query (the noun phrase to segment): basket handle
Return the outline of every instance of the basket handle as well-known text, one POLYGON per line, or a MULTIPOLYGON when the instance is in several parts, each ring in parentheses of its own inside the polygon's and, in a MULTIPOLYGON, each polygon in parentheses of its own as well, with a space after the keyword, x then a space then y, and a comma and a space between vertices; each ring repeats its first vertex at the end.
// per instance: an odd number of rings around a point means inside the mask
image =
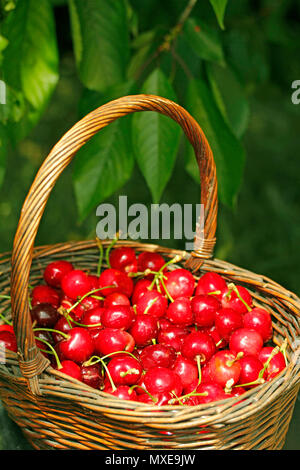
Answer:
POLYGON ((216 169, 211 149, 203 132, 199 125, 184 108, 169 100, 158 96, 141 94, 122 97, 103 105, 87 115, 73 126, 58 142, 53 148, 41 166, 33 182, 23 205, 13 244, 12 257, 11 292, 12 316, 18 347, 19 363, 22 375, 27 379, 30 390, 35 394, 39 394, 38 376, 49 365, 49 361, 41 354, 36 345, 32 328, 29 305, 29 293, 28 286, 35 239, 40 222, 49 196, 59 176, 72 160, 76 152, 91 138, 100 130, 119 118, 134 112, 147 111, 155 111, 170 117, 180 125, 189 141, 193 146, 200 173, 201 189, 201 202, 204 206, 204 234, 198 234, 197 244, 199 248, 191 254, 190 260, 195 261, 194 267, 200 266, 204 259, 212 256, 215 240, 217 209, 217 188, 216 169))

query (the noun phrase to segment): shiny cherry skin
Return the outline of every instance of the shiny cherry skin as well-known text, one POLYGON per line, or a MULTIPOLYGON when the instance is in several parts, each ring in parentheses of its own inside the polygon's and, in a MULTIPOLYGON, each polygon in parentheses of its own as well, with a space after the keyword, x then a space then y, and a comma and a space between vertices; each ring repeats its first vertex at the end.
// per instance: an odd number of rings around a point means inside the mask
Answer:
POLYGON ((230 308, 221 308, 218 312, 215 319, 215 326, 221 338, 227 341, 229 341, 230 336, 233 331, 239 328, 243 328, 243 315, 236 311, 230 308))
POLYGON ((47 285, 38 285, 33 288, 33 289, 31 293, 31 302, 32 306, 34 306, 42 303, 44 304, 46 303, 51 305, 55 308, 58 308, 60 303, 60 296, 57 291, 53 288, 47 285))
POLYGON ((117 247, 112 250, 109 255, 109 260, 111 268, 117 269, 126 273, 133 272, 137 272, 137 260, 134 248, 123 246, 125 247, 117 247))
POLYGON ((4 324, 0 325, 0 332, 3 331, 7 331, 13 334, 14 334, 14 330, 12 325, 7 324, 4 324))
POLYGON ((143 294, 139 299, 136 304, 136 310, 138 315, 145 314, 150 315, 156 318, 159 318, 165 315, 168 307, 168 301, 165 295, 162 294, 157 291, 149 290, 143 294))
POLYGON ((60 351, 62 355, 65 359, 72 360, 77 363, 85 362, 94 352, 94 342, 86 328, 79 327, 75 327, 70 330, 68 334, 69 338, 68 339, 64 339, 58 343, 60 351))
POLYGON ((255 330, 243 327, 235 330, 231 335, 229 341, 229 349, 235 353, 242 352, 246 355, 258 355, 263 346, 263 339, 261 335, 255 330))
POLYGON ((108 308, 116 305, 124 305, 129 306, 131 305, 130 302, 129 298, 125 295, 121 293, 118 292, 114 292, 106 297, 104 301, 104 307, 108 308))
POLYGON ((99 295, 107 297, 109 295, 116 292, 120 292, 129 298, 132 294, 133 290, 133 282, 131 278, 124 272, 117 269, 112 268, 106 268, 101 274, 99 278, 99 288, 103 289, 101 290, 99 295))
POLYGON ((158 330, 157 319, 151 315, 147 315, 141 314, 143 315, 136 315, 133 323, 129 331, 132 336, 133 337, 137 347, 144 347, 152 343, 152 340, 155 340, 157 338, 158 330))
POLYGON ((111 386, 103 390, 119 399, 131 401, 136 401, 137 399, 137 395, 134 389, 131 389, 129 386, 125 385, 121 385, 115 388, 117 389, 116 390, 112 390, 111 386))
POLYGON ((56 324, 60 317, 60 315, 56 309, 51 304, 41 303, 33 306, 30 312, 31 316, 32 322, 36 322, 36 326, 47 328, 52 328, 56 324))
POLYGON ((79 365, 73 361, 71 360, 64 360, 60 362, 62 366, 61 368, 57 368, 59 371, 71 377, 81 381, 82 377, 81 376, 81 370, 79 365))
POLYGON ((259 360, 257 356, 249 355, 248 355, 239 359, 240 364, 241 366, 241 370, 240 374, 239 383, 244 385, 246 389, 254 387, 256 385, 250 385, 246 387, 246 384, 256 381, 258 379, 260 371, 263 369, 263 365, 261 361, 259 360))
POLYGON ((205 295, 209 294, 214 293, 213 296, 221 300, 223 292, 227 290, 227 286, 226 282, 222 277, 222 276, 217 273, 213 272, 207 272, 201 276, 196 286, 195 295, 205 295))
POLYGON ((230 380, 232 386, 238 383, 241 371, 241 366, 239 360, 235 354, 228 350, 222 350, 216 352, 211 358, 208 363, 209 375, 212 381, 217 384, 224 388, 230 380))
POLYGON ((87 385, 91 386, 93 388, 97 389, 101 389, 104 383, 104 382, 99 364, 87 365, 82 364, 80 367, 81 371, 81 381, 87 385))
POLYGON ((176 357, 176 359, 173 366, 172 365, 172 370, 180 377, 181 381, 182 384, 184 388, 188 386, 199 378, 197 365, 196 367, 195 362, 188 359, 180 355, 176 357))
POLYGON ((173 324, 179 326, 187 326, 193 324, 194 320, 194 315, 192 310, 191 303, 190 299, 186 297, 179 297, 174 300, 175 301, 170 303, 168 308, 166 312, 166 318, 173 324))
POLYGON ((206 382, 208 383, 203 383, 198 386, 196 390, 196 393, 200 393, 204 395, 198 397, 199 401, 199 404, 211 403, 211 402, 223 400, 227 398, 229 398, 223 389, 222 386, 217 383, 211 382, 206 382))
POLYGON ((221 349, 226 347, 228 342, 223 338, 222 338, 215 325, 215 323, 213 326, 209 327, 204 327, 200 330, 208 334, 209 334, 214 341, 217 349, 221 349))
MULTIPOLYGON (((138 255, 137 262, 138 271, 143 272, 147 270, 148 269, 152 271, 157 272, 164 266, 166 262, 162 256, 158 253, 147 252, 143 252, 138 255)), ((144 276, 145 279, 152 280, 153 278, 153 274, 149 274, 144 276)))
POLYGON ((202 327, 208 327, 213 326, 215 321, 216 313, 221 307, 221 305, 218 299, 212 295, 204 294, 198 294, 192 298, 191 303, 192 310, 194 314, 195 322, 196 325, 202 327))
POLYGON ((180 396, 182 392, 183 388, 179 376, 175 372, 168 368, 157 366, 152 368, 147 371, 144 377, 144 383, 148 392, 153 395, 154 394, 168 392, 172 393, 173 392, 178 396, 180 396))
POLYGON ((61 280, 61 287, 63 291, 67 296, 73 300, 76 300, 91 291, 91 286, 90 281, 87 274, 83 271, 78 269, 74 269, 63 276, 61 280))
POLYGON ((167 345, 172 347, 177 351, 175 352, 179 352, 181 351, 184 340, 189 334, 189 330, 186 328, 174 325, 175 326, 170 326, 159 330, 157 338, 158 342, 158 343, 167 345))
POLYGON ((135 342, 132 336, 126 331, 118 329, 110 328, 104 328, 99 331, 97 336, 94 341, 95 345, 95 352, 99 355, 107 355, 119 351, 125 351, 132 352, 135 346, 135 342))
MULTIPOLYGON (((264 374, 264 378, 268 381, 272 380, 277 375, 283 370, 285 369, 286 365, 284 355, 279 351, 278 353, 274 355, 266 369, 264 374)), ((270 346, 266 346, 261 349, 261 350, 258 355, 258 359, 262 362, 263 366, 267 361, 272 353, 274 349, 274 347, 270 346)))
POLYGON ((15 334, 9 331, 0 331, 0 344, 1 348, 11 350, 9 351, 17 352, 17 344, 15 334))
POLYGON ((239 296, 243 299, 243 303, 238 297, 237 293, 233 290, 229 289, 223 292, 221 303, 223 308, 231 308, 242 314, 247 312, 249 307, 250 309, 253 301, 251 295, 249 291, 245 287, 237 285, 236 287, 239 293, 239 296))
POLYGON ((63 276, 74 269, 74 268, 73 264, 65 260, 57 260, 48 264, 45 269, 43 275, 45 282, 50 286, 58 288, 61 286, 61 281, 63 276))
POLYGON ((272 323, 272 319, 270 314, 266 309, 256 307, 250 311, 244 314, 243 319, 244 327, 253 329, 259 332, 262 337, 264 342, 269 341, 272 337, 273 330, 272 323))
POLYGON ((216 350, 215 344, 212 338, 206 333, 199 331, 192 331, 184 340, 181 351, 182 355, 186 358, 192 360, 196 360, 197 356, 201 357, 200 358, 200 362, 204 364, 212 357, 216 350))
POLYGON ((168 392, 163 392, 165 393, 159 393, 151 396, 147 393, 143 393, 138 395, 137 400, 138 401, 143 403, 150 404, 157 406, 159 406, 168 405, 170 400, 173 398, 172 394, 168 392))
POLYGON ((72 327, 76 325, 70 320, 68 321, 65 317, 61 316, 56 323, 53 328, 56 331, 51 332, 52 337, 55 344, 58 343, 64 339, 64 336, 59 334, 58 332, 60 331, 63 333, 68 334, 72 328, 72 327))
POLYGON ((124 354, 121 354, 117 356, 112 358, 107 366, 107 370, 108 370, 112 380, 115 385, 132 385, 137 384, 142 374, 143 370, 140 361, 128 355, 124 354))
POLYGON ((164 281, 164 286, 162 286, 162 291, 163 293, 165 288, 168 293, 174 301, 177 297, 190 297, 193 295, 195 287, 195 281, 193 275, 187 270, 183 268, 179 268, 172 271, 165 273, 166 278, 164 281))
MULTIPOLYGON (((91 291, 94 290, 98 289, 99 285, 99 277, 95 275, 88 274, 88 279, 90 284, 91 290, 91 291)), ((100 294, 98 295, 101 295, 101 291, 100 294)))
POLYGON ((102 322, 103 327, 123 329, 126 330, 131 327, 135 319, 135 314, 131 307, 126 305, 115 305, 104 309, 101 319, 101 324, 102 322))
MULTIPOLYGON (((135 283, 133 290, 132 297, 131 296, 132 305, 136 305, 140 297, 141 296, 146 292, 148 291, 152 283, 151 284, 151 280, 144 278, 140 279, 135 283)), ((152 290, 157 290, 153 288, 152 290)))
POLYGON ((140 358, 142 365, 144 370, 148 370, 153 367, 158 366, 170 368, 174 365, 176 358, 176 353, 175 349, 170 346, 168 346, 161 344, 154 344, 146 347, 141 351, 140 358))

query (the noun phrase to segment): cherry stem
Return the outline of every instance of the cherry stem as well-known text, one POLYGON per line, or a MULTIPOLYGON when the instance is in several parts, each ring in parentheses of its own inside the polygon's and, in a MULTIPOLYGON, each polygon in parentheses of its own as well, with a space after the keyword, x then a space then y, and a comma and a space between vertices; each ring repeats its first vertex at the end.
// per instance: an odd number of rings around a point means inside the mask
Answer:
POLYGON ((275 347, 274 347, 266 362, 264 364, 263 368, 259 373, 259 378, 262 378, 264 374, 264 373, 269 365, 271 361, 274 357, 274 356, 280 352, 280 348, 281 347, 277 346, 275 347))
POLYGON ((137 384, 130 386, 130 391, 134 390, 135 388, 139 388, 143 390, 152 400, 155 404, 158 400, 158 399, 152 395, 143 387, 137 384))
POLYGON ((162 277, 160 280, 163 287, 166 293, 166 294, 170 301, 171 302, 172 302, 173 304, 174 300, 170 294, 167 289, 164 281, 162 277))
POLYGON ((4 320, 2 321, 9 325, 12 326, 12 321, 9 321, 1 312, 0 316, 1 320, 4 320))
POLYGON ((97 246, 98 244, 99 252, 99 258, 97 268, 97 276, 99 276, 101 272, 102 265, 103 259, 103 246, 101 241, 97 236, 96 240, 97 246))
POLYGON ((106 251, 106 261, 108 268, 112 268, 111 267, 109 259, 109 256, 110 252, 119 239, 120 238, 120 234, 118 231, 115 236, 115 237, 107 248, 106 251))
POLYGON ((120 372, 120 376, 123 377, 127 376, 129 374, 133 374, 138 375, 140 373, 138 369, 134 368, 131 368, 126 371, 122 371, 120 372))
POLYGON ((209 292, 206 294, 211 295, 221 295, 221 291, 220 290, 216 290, 216 291, 209 292))
POLYGON ((226 361, 226 365, 227 367, 231 367, 235 362, 243 357, 244 353, 240 351, 241 352, 238 352, 235 358, 231 360, 226 361))
POLYGON ((125 354, 129 355, 135 359, 137 359, 135 355, 128 351, 115 351, 113 352, 101 357, 97 356, 91 356, 89 360, 84 363, 85 366, 93 365, 112 356, 116 355, 125 354))
POLYGON ((147 314, 150 309, 154 303, 158 300, 158 297, 157 297, 153 299, 149 302, 149 303, 144 311, 144 314, 147 314))
POLYGON ((248 312, 252 311, 252 309, 241 296, 235 284, 234 283, 230 283, 228 286, 230 292, 234 291, 235 292, 238 298, 244 305, 247 309, 248 312))
POLYGON ((35 338, 35 339, 45 344, 49 347, 53 354, 56 360, 57 365, 57 369, 61 369, 63 367, 57 353, 52 345, 47 341, 43 339, 36 337, 35 338))
MULTIPOLYGON (((265 379, 261 378, 263 377, 258 377, 257 379, 251 382, 242 384, 234 385, 234 388, 240 387, 244 387, 253 385, 257 385, 265 383, 265 379)), ((226 385, 227 387, 227 384, 226 385)))
POLYGON ((44 328, 40 327, 42 328, 34 328, 33 331, 42 331, 53 332, 58 334, 62 336, 66 339, 69 339, 70 337, 69 335, 61 331, 54 329, 48 328, 44 328))
POLYGON ((164 280, 163 272, 166 267, 171 264, 177 263, 177 262, 181 261, 182 257, 180 255, 176 255, 175 257, 171 259, 167 262, 154 274, 154 278, 150 286, 149 285, 149 290, 152 290, 156 282, 157 286, 159 281, 161 281, 162 284, 170 301, 172 302, 174 301, 168 292, 165 286, 164 282, 163 278, 164 280))
POLYGON ((111 288, 116 286, 104 286, 104 287, 93 289, 78 299, 70 308, 66 309, 64 309, 68 314, 74 309, 86 298, 93 295, 95 293, 107 288, 111 288))

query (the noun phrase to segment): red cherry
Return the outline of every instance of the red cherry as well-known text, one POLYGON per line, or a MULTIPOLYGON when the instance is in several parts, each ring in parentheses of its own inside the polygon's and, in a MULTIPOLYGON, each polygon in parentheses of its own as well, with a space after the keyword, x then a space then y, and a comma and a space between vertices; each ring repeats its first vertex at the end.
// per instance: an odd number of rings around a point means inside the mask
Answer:
POLYGON ((148 370, 153 367, 158 366, 169 368, 172 367, 176 359, 176 351, 172 347, 161 344, 156 344, 154 345, 149 345, 143 349, 140 355, 140 359, 144 370, 148 370))
POLYGON ((60 315, 57 310, 56 308, 55 308, 50 304, 41 303, 34 306, 33 307, 30 312, 31 316, 32 322, 36 322, 37 326, 42 327, 49 328, 53 328, 53 327, 60 317, 60 315))
POLYGON ((76 300, 91 291, 91 286, 90 281, 87 274, 83 270, 74 269, 63 276, 61 280, 61 286, 64 293, 71 299, 76 300))
POLYGON ((33 288, 31 295, 31 302, 32 306, 43 303, 44 304, 46 303, 51 305, 55 308, 58 308, 60 301, 60 297, 57 291, 53 288, 47 285, 38 285, 33 288))
MULTIPOLYGON (((264 378, 268 381, 272 380, 277 375, 283 370, 285 369, 286 365, 284 355, 280 351, 274 355, 266 369, 264 374, 264 378)), ((258 355, 258 359, 260 360, 263 365, 265 365, 269 358, 269 356, 273 353, 274 347, 270 346, 266 346, 261 349, 258 355)))
POLYGON ((272 319, 270 313, 266 310, 262 308, 257 307, 246 313, 244 315, 243 319, 244 323, 244 327, 253 329, 259 332, 265 342, 271 339, 273 331, 272 323, 272 319))
POLYGON ((147 390, 150 394, 154 394, 168 392, 174 392, 178 396, 180 396, 182 392, 182 385, 180 379, 175 372, 168 368, 158 366, 152 368, 147 371, 144 377, 144 382, 147 390))
POLYGON ((158 393, 151 396, 150 397, 148 393, 144 393, 139 395, 138 394, 137 401, 141 402, 158 406, 168 405, 170 400, 173 398, 172 394, 168 392, 164 392, 162 393, 158 393))
POLYGON ((181 351, 183 356, 191 360, 195 360, 197 356, 200 356, 200 361, 203 363, 207 362, 213 355, 216 350, 215 344, 212 338, 206 333, 199 331, 192 331, 184 340, 181 351))
POLYGON ((137 384, 142 374, 142 367, 140 361, 130 356, 124 354, 122 355, 118 356, 111 359, 107 367, 109 373, 114 384, 117 385, 130 385, 137 384))
POLYGON ((119 292, 129 297, 131 296, 133 289, 133 282, 131 278, 125 273, 119 270, 113 268, 109 268, 104 270, 101 274, 99 278, 99 286, 102 290, 100 291, 102 295, 106 297, 112 293, 119 292))
POLYGON ((189 332, 187 328, 176 326, 171 326, 159 331, 157 338, 158 342, 165 345, 172 346, 177 352, 181 351, 182 346, 185 338, 188 336, 189 332))
MULTIPOLYGON (((262 369, 263 369, 263 365, 261 361, 259 360, 257 356, 250 355, 246 355, 248 356, 243 357, 239 360, 241 367, 241 369, 239 381, 240 384, 247 384, 255 381, 259 378, 259 374, 262 369)), ((252 385, 245 388, 251 388, 256 385, 252 385)))
POLYGON ((89 297, 86 297, 82 300, 81 301, 79 305, 80 305, 84 312, 85 311, 86 311, 94 309, 100 307, 102 307, 103 303, 101 299, 96 298, 92 296, 87 296, 89 297))
POLYGON ((235 384, 239 381, 241 370, 241 366, 237 355, 228 350, 222 350, 216 352, 211 358, 208 363, 209 375, 212 381, 223 387, 227 385, 233 386, 235 384))
POLYGON ((246 355, 258 355, 260 351, 263 346, 263 339, 261 335, 256 331, 252 329, 246 328, 241 328, 234 330, 230 337, 229 344, 229 349, 235 353, 242 352, 246 355))
POLYGON ((187 270, 183 268, 179 268, 172 271, 165 273, 166 278, 164 281, 164 286, 162 286, 162 291, 164 291, 164 287, 174 301, 177 297, 190 297, 194 294, 195 282, 193 275, 187 270))
POLYGON ((106 297, 104 301, 104 307, 108 308, 109 307, 117 305, 125 305, 130 306, 130 302, 129 298, 125 295, 121 293, 117 292, 114 292, 106 297))
POLYGON ((222 387, 217 383, 210 382, 208 383, 202 383, 197 387, 196 392, 196 393, 200 393, 204 395, 203 396, 199 396, 199 403, 202 404, 218 401, 228 398, 227 394, 224 391, 222 387))
POLYGON ((164 317, 158 319, 158 326, 160 330, 165 330, 167 328, 172 327, 172 323, 167 319, 164 317))
POLYGON ((156 339, 158 333, 158 329, 157 322, 156 318, 150 315, 146 315, 142 314, 143 315, 137 315, 129 331, 138 347, 142 347, 151 344, 153 339, 156 339))
POLYGON ((218 332, 222 338, 228 341, 232 332, 239 328, 243 327, 243 315, 236 311, 230 308, 221 308, 218 312, 215 319, 215 326, 218 332))
POLYGON ((64 339, 64 336, 59 334, 58 331, 68 334, 74 325, 73 323, 73 326, 71 320, 68 321, 64 316, 60 317, 56 324, 54 325, 53 329, 57 331, 52 332, 52 337, 55 343, 58 343, 64 339))
POLYGON ((157 291, 149 290, 143 294, 139 299, 136 304, 136 310, 138 315, 145 314, 151 315, 156 318, 163 317, 166 312, 168 306, 168 302, 166 297, 157 291))
POLYGON ((83 383, 92 387, 92 388, 99 389, 103 386, 104 381, 102 376, 101 373, 101 369, 99 365, 99 364, 88 365, 84 365, 82 364, 80 368, 81 370, 81 379, 83 383))
POLYGON ((217 298, 221 300, 222 295, 223 291, 227 291, 227 286, 226 282, 222 277, 222 276, 217 273, 212 272, 208 272, 203 274, 199 280, 196 287, 195 295, 206 295, 212 293, 217 298))
POLYGON ((110 386, 106 389, 103 390, 119 399, 131 401, 136 401, 137 399, 137 395, 135 391, 128 386, 126 385, 119 385, 114 391, 110 386))
POLYGON ((56 287, 60 287, 61 285, 61 281, 63 276, 74 269, 73 264, 65 260, 58 260, 50 263, 46 266, 43 276, 45 281, 49 286, 56 287))
POLYGON ((110 328, 104 328, 99 331, 97 336, 94 341, 95 343, 95 350, 98 355, 107 355, 119 351, 127 351, 132 352, 134 348, 135 344, 133 337, 127 332, 123 330, 110 328))
MULTIPOLYGON (((11 332, 7 331, 0 331, 0 345, 2 349, 6 349, 10 350, 14 352, 17 352, 17 344, 15 334, 11 332)), ((0 355, 1 357, 1 352, 0 355)))
MULTIPOLYGON (((131 300, 132 300, 132 304, 135 305, 138 301, 140 297, 141 296, 150 289, 147 288, 151 286, 151 281, 147 279, 143 278, 141 279, 139 279, 134 286, 132 295, 131 300)), ((155 290, 157 289, 153 289, 151 290, 155 290)))
POLYGON ((7 331, 13 334, 14 334, 14 330, 12 325, 7 324, 4 324, 0 325, 0 332, 3 331, 7 331))
POLYGON ((99 285, 99 277, 95 275, 88 275, 88 278, 90 285, 91 290, 95 290, 98 289, 99 285))
POLYGON ((109 257, 110 267, 122 271, 126 273, 133 272, 137 272, 137 261, 135 252, 133 248, 129 247, 115 247, 110 253, 109 257))
POLYGON ((65 359, 72 360, 80 363, 85 361, 93 354, 94 350, 94 343, 91 337, 86 329, 81 327, 75 327, 70 330, 68 334, 69 338, 68 339, 64 339, 58 343, 60 351, 62 355, 65 359))
POLYGON ((222 299, 222 306, 225 308, 231 308, 237 311, 242 314, 247 312, 252 305, 252 296, 246 288, 242 286, 236 286, 238 294, 229 286, 228 290, 223 292, 222 299), (241 296, 242 300, 239 299, 241 296))
POLYGON ((194 315, 192 310, 191 303, 190 299, 186 297, 179 297, 174 300, 175 301, 170 303, 168 308, 166 312, 166 317, 172 324, 180 326, 187 326, 192 324, 194 320, 194 315))
POLYGON ((81 371, 80 366, 73 361, 71 360, 65 360, 61 361, 62 368, 59 368, 58 370, 63 373, 76 379, 81 381, 81 371))
POLYGON ((204 327, 200 330, 202 331, 208 334, 209 334, 214 341, 217 349, 220 349, 225 348, 226 344, 227 346, 227 341, 223 338, 222 338, 215 325, 214 325, 210 327, 204 327))
MULTIPOLYGON (((166 262, 162 256, 158 253, 150 252, 144 252, 140 253, 137 260, 137 264, 138 270, 139 272, 143 272, 147 270, 148 269, 152 271, 157 272, 164 266, 166 262)), ((153 274, 149 274, 145 276, 145 279, 149 280, 153 279, 153 274)))
POLYGON ((103 327, 123 329, 127 330, 132 324, 135 318, 135 315, 133 311, 130 306, 126 305, 115 305, 105 309, 102 314, 101 321, 103 327))
POLYGON ((207 295, 203 294, 204 295, 197 295, 192 299, 191 304, 192 310, 194 314, 195 318, 195 325, 202 327, 208 327, 213 326, 217 310, 220 309, 221 305, 218 299, 211 295, 207 295))
POLYGON ((172 370, 180 377, 181 381, 182 384, 184 388, 188 386, 199 378, 198 375, 198 369, 194 361, 189 360, 184 357, 179 355, 176 359, 174 365, 172 366, 172 370))

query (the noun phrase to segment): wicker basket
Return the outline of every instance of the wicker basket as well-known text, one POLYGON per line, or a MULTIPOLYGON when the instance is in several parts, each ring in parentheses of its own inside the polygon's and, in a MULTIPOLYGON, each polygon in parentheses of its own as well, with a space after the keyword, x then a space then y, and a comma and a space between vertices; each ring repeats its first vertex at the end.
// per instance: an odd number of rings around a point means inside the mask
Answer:
POLYGON ((300 350, 298 338, 299 326, 300 298, 269 279, 212 257, 215 240, 217 209, 217 185, 215 165, 210 147, 199 125, 182 107, 164 98, 150 95, 137 95, 120 98, 104 105, 89 114, 70 129, 54 147, 42 165, 31 187, 22 209, 12 251, 1 256, 0 265, 2 294, 11 294, 11 300, 1 299, 0 313, 12 318, 19 352, 2 351, 6 356, 0 367, 1 398, 9 415, 21 428, 29 442, 37 449, 96 449, 100 450, 119 449, 282 449, 299 389, 300 350), (153 245, 125 241, 117 243, 134 247, 138 251, 156 251, 168 258, 179 254, 183 257, 180 265, 192 270, 196 278, 206 271, 214 271, 223 275, 226 280, 238 283, 249 289, 254 299, 254 304, 265 306, 272 314, 274 333, 273 342, 279 345, 286 339, 288 365, 275 379, 246 392, 243 398, 232 398, 218 402, 191 407, 164 406, 155 411, 153 406, 120 400, 88 386, 53 369, 36 346, 30 318, 28 284, 35 285, 41 281, 43 268, 54 259, 67 259, 80 268, 96 272, 99 253, 96 241, 73 242, 34 248, 36 233, 50 193, 59 176, 82 145, 101 129, 118 118, 137 111, 155 111, 168 116, 178 123, 193 146, 200 171, 201 189, 201 202, 205 208, 205 225, 203 239, 198 240, 196 252, 188 253, 153 245))

